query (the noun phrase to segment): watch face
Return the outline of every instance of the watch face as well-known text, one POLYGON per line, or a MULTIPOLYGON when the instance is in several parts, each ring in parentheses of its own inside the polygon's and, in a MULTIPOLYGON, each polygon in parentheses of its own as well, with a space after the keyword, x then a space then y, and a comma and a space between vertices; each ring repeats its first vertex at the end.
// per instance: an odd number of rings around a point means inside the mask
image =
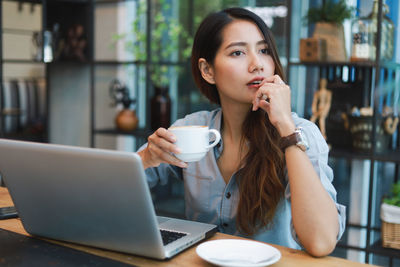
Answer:
POLYGON ((296 145, 301 149, 304 151, 305 151, 309 148, 309 144, 306 135, 304 133, 302 128, 300 126, 296 131, 298 134, 298 141, 296 145))

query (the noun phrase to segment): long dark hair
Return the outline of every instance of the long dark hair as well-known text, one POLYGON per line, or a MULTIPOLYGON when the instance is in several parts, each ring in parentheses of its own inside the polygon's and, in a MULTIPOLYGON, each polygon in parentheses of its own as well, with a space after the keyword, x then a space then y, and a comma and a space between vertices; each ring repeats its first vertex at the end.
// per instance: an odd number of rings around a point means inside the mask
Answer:
MULTIPOLYGON (((276 129, 269 121, 267 113, 260 109, 255 112, 249 111, 242 126, 242 136, 241 147, 248 145, 248 151, 239 166, 243 166, 238 173, 240 180, 239 188, 240 196, 237 212, 237 222, 238 228, 243 234, 252 235, 260 228, 271 225, 277 206, 283 195, 284 189, 284 156, 277 144, 280 137, 276 129)), ((220 104, 220 100, 216 85, 208 83, 202 76, 198 64, 199 58, 204 58, 209 64, 213 66, 216 54, 222 42, 222 32, 225 27, 232 22, 239 19, 253 22, 260 30, 270 50, 270 54, 275 64, 275 73, 285 80, 284 73, 276 48, 276 44, 268 27, 260 17, 248 10, 241 8, 230 8, 208 15, 201 23, 195 35, 192 52, 191 63, 192 73, 196 84, 204 95, 213 103, 220 104)))

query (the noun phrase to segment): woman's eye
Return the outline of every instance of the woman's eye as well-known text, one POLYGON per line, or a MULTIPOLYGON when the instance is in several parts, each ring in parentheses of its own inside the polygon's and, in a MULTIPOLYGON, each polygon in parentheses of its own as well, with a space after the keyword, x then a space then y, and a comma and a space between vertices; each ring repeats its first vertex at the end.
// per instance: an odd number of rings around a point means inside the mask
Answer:
POLYGON ((264 48, 259 51, 263 54, 270 54, 270 49, 268 48, 264 48))
POLYGON ((234 56, 239 56, 243 54, 243 52, 241 51, 235 51, 230 54, 234 56))

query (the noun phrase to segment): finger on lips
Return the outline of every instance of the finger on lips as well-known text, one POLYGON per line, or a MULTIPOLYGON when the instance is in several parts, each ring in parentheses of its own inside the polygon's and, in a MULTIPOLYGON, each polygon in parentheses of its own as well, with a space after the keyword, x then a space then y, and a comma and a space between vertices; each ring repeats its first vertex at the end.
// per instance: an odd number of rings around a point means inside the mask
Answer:
POLYGON ((268 77, 263 80, 263 82, 268 83, 281 84, 285 84, 281 77, 279 75, 275 74, 276 75, 270 76, 268 77))

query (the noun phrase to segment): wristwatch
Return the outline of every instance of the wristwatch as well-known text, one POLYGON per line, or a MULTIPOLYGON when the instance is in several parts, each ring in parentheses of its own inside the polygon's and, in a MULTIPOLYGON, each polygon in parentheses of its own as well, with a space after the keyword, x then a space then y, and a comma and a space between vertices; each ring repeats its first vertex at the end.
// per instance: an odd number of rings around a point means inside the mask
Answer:
POLYGON ((299 127, 295 129, 294 133, 290 134, 289 136, 283 137, 280 140, 279 145, 282 151, 285 152, 286 148, 291 147, 289 146, 295 145, 299 147, 302 151, 306 151, 309 147, 307 138, 304 133, 302 128, 300 127, 299 127))

